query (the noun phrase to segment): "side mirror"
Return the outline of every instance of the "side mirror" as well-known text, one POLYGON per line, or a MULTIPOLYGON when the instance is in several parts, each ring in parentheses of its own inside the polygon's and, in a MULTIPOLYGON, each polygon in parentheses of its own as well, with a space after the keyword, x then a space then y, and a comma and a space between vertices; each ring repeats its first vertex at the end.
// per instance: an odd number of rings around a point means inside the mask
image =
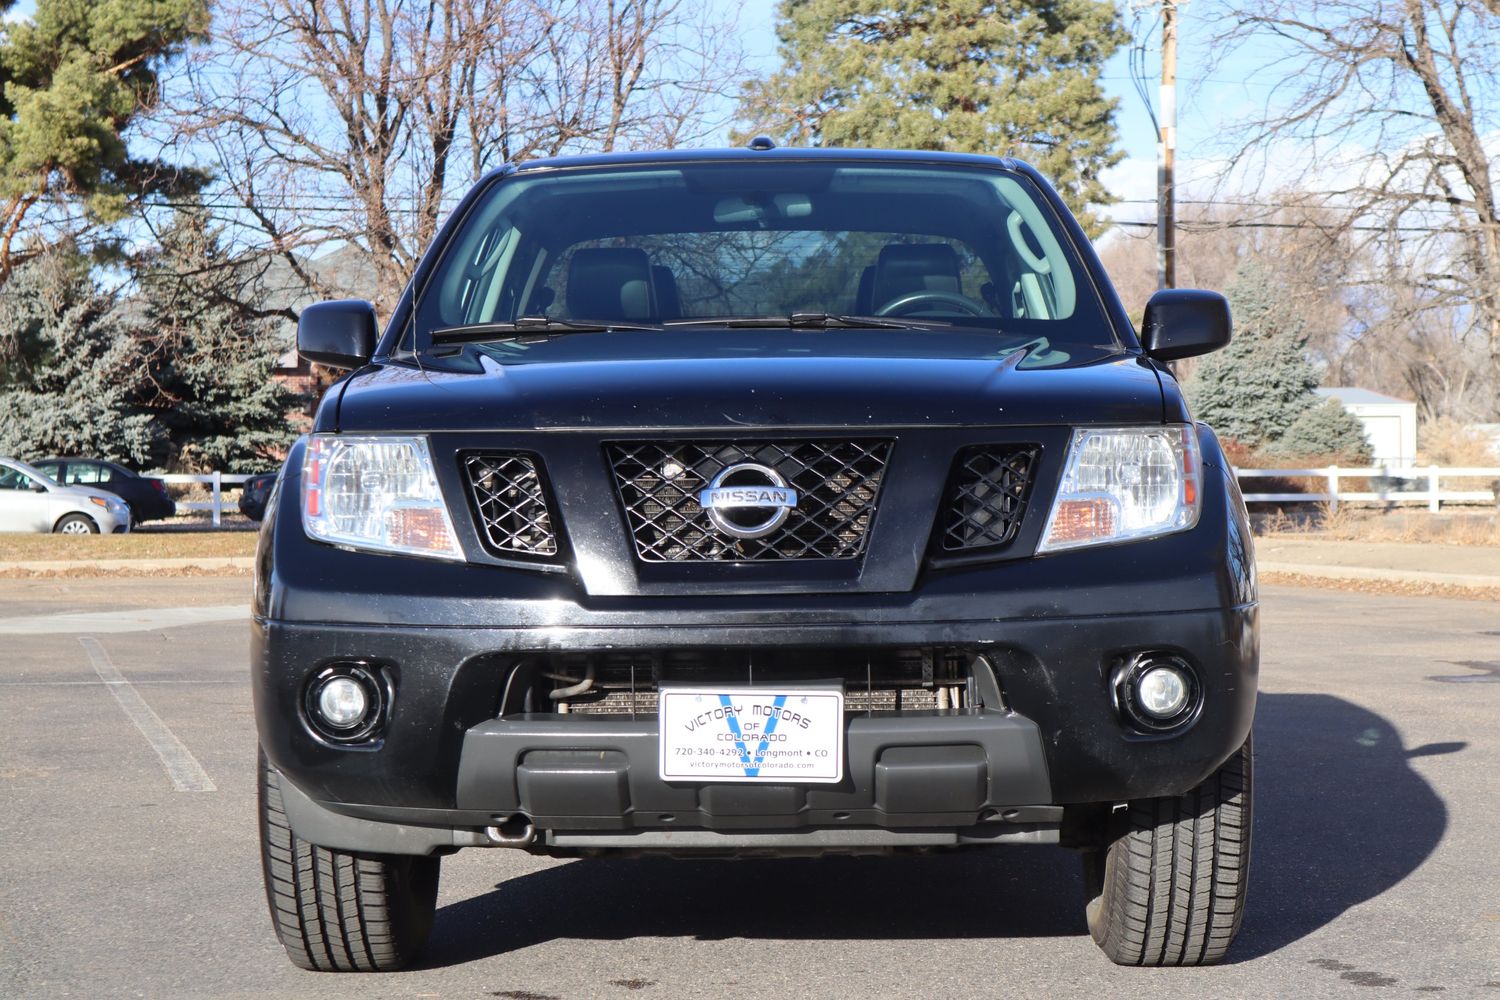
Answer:
POLYGON ((1229 305, 1224 296, 1214 292, 1189 289, 1163 289, 1153 295, 1145 307, 1142 337, 1143 348, 1148 356, 1159 361, 1171 361, 1210 353, 1228 345, 1231 339, 1232 325, 1229 305))
POLYGON ((31 486, 31 491, 35 493, 44 493, 48 492, 48 488, 43 484, 39 482, 33 482, 31 486))
POLYGON ((297 346, 299 354, 309 361, 335 368, 354 369, 367 363, 374 351, 376 340, 376 317, 374 308, 368 301, 347 299, 319 303, 306 307, 300 315, 297 332, 297 346))

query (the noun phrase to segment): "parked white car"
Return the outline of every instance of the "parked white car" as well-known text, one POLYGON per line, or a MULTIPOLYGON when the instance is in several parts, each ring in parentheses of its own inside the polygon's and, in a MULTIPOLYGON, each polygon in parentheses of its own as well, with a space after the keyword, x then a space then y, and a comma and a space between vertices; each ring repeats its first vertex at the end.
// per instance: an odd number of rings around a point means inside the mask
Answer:
POLYGON ((129 532, 131 520, 129 506, 118 497, 105 491, 60 484, 37 469, 13 459, 0 458, 0 532, 53 532, 67 534, 123 533, 129 532))

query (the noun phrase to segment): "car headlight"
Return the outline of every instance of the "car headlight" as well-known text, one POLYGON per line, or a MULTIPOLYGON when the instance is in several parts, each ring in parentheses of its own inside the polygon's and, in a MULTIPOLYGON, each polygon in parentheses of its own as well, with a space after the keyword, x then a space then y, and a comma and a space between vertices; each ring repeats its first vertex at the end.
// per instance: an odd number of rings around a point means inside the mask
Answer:
POLYGON ((1194 428, 1186 423, 1152 427, 1075 429, 1061 481, 1038 552, 1046 552, 1153 537, 1192 528, 1198 522, 1202 498, 1201 457, 1194 428))
POLYGON ((312 435, 305 450, 301 476, 303 529, 316 540, 354 548, 459 560, 464 558, 436 477, 426 440, 420 437, 312 435))

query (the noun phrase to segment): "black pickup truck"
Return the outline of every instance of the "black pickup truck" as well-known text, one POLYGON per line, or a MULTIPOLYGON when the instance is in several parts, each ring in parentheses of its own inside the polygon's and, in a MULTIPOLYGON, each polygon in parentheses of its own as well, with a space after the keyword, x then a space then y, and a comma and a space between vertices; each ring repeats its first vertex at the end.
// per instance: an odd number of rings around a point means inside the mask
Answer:
POLYGON ((620 852, 712 856, 925 851, 1052 843, 1081 853, 1088 926, 1109 959, 1135 965, 1192 965, 1220 960, 1242 921, 1250 840, 1251 729, 1258 673, 1257 589, 1245 507, 1213 431, 1193 421, 1168 362, 1220 348, 1231 336, 1227 304, 1215 293, 1165 290, 1151 300, 1138 335, 1079 226, 1046 180, 1016 160, 932 153, 777 149, 760 140, 747 149, 563 158, 501 169, 474 187, 443 226, 382 334, 367 302, 324 302, 302 313, 298 347, 312 361, 351 370, 322 400, 313 431, 293 448, 270 500, 257 556, 253 681, 260 744, 263 863, 272 919, 293 962, 311 970, 390 970, 417 958, 432 925, 441 857, 463 848, 513 849, 564 857, 620 852))

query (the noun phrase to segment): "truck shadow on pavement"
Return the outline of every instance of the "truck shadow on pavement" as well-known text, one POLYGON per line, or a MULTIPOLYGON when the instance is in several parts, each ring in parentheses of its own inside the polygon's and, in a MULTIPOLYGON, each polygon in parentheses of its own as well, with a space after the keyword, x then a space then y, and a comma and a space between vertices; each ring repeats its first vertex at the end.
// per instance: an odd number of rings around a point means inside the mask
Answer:
MULTIPOLYGON (((502 883, 492 892, 440 908, 428 952, 428 965, 461 964, 557 939, 622 940, 637 937, 746 938, 754 940, 971 939, 1086 935, 1079 861, 1074 853, 1045 846, 926 856, 687 862, 662 858, 602 860, 563 864, 502 883)), ((1446 826, 1446 807, 1430 785, 1409 766, 1408 758, 1461 751, 1465 743, 1439 744, 1408 751, 1387 719, 1332 695, 1262 695, 1257 715, 1255 828, 1250 895, 1243 931, 1227 961, 1243 961, 1266 955, 1327 925, 1352 906, 1381 894, 1413 872, 1434 851, 1446 826)))
POLYGON ((1262 695, 1257 708, 1254 836, 1248 904, 1241 934, 1226 961, 1243 961, 1269 954, 1318 930, 1352 907, 1376 897, 1402 882, 1434 852, 1447 826, 1447 809, 1440 795, 1410 764, 1412 758, 1446 755, 1466 749, 1465 742, 1437 743, 1406 749, 1396 729, 1385 717, 1336 696, 1309 694, 1262 695))

